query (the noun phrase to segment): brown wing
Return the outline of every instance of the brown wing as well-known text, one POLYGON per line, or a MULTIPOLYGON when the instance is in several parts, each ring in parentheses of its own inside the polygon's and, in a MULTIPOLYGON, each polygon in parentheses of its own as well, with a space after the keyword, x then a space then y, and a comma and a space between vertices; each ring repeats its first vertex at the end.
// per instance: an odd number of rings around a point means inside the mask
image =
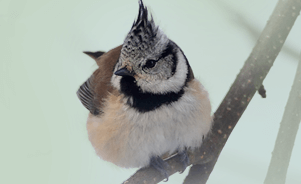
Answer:
POLYGON ((82 103, 93 115, 97 115, 102 113, 101 108, 102 110, 102 105, 106 96, 114 90, 110 83, 111 78, 113 74, 114 67, 119 58, 122 45, 121 45, 105 53, 98 57, 92 57, 90 52, 85 52, 90 56, 95 59, 99 67, 84 84, 82 84, 77 92, 78 97, 82 103))

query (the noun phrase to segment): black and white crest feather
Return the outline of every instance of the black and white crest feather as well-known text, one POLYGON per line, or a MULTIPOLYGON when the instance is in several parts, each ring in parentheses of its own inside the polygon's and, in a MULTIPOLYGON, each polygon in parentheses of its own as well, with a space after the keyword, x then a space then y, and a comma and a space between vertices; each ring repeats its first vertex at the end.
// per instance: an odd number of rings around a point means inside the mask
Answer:
POLYGON ((122 50, 122 57, 131 57, 133 58, 141 56, 140 54, 143 53, 148 54, 146 53, 151 50, 149 49, 155 46, 155 45, 161 38, 160 32, 158 28, 155 24, 152 15, 150 21, 149 19, 148 10, 146 6, 144 6, 143 2, 140 0, 139 3, 139 11, 137 19, 133 24, 131 29, 128 34, 124 42, 122 50))
POLYGON ((135 29, 142 27, 146 28, 147 27, 151 30, 155 29, 155 26, 154 21, 152 15, 151 16, 151 20, 148 20, 148 12, 147 7, 143 4, 142 0, 140 0, 139 3, 139 11, 137 20, 135 21, 134 22, 132 26, 132 32, 135 29))

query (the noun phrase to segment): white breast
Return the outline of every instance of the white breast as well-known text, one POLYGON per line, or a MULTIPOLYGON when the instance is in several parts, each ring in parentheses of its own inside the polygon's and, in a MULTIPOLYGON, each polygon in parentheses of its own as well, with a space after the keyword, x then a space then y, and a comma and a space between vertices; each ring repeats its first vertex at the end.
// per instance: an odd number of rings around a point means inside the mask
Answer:
POLYGON ((156 155, 161 156, 166 153, 172 153, 178 150, 182 150, 186 147, 191 148, 200 147, 204 135, 205 137, 210 130, 212 121, 210 116, 211 108, 207 92, 201 84, 195 78, 185 89, 185 93, 178 101, 168 105, 164 105, 153 111, 144 113, 140 113, 127 105, 122 104, 115 113, 119 114, 114 117, 100 117, 102 118, 89 117, 87 125, 89 138, 100 157, 122 167, 143 167, 149 165, 150 157, 156 155), (110 135, 110 139, 106 138, 104 142, 96 139, 103 139, 100 134, 105 134, 103 128, 109 129, 110 125, 104 121, 111 121, 112 127, 114 127, 114 132, 110 135), (112 149, 116 150, 116 146, 122 147, 122 149, 118 149, 118 153, 114 153, 112 149), (113 159, 109 157, 115 155, 113 159), (89 126, 89 124, 95 126, 89 126))

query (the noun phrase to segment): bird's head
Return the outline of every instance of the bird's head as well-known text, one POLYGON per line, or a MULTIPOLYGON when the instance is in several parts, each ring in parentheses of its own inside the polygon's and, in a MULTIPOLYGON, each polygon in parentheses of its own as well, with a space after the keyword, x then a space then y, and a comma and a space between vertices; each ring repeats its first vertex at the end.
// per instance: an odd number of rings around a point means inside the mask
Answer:
POLYGON ((144 6, 142 0, 139 0, 139 12, 137 20, 134 22, 130 31, 125 38, 121 51, 119 59, 114 69, 114 74, 111 80, 112 84, 118 89, 122 91, 135 85, 143 92, 158 94, 164 94, 170 92, 178 92, 183 89, 189 73, 189 65, 187 60, 181 49, 172 41, 167 37, 159 27, 154 24, 153 16, 149 20, 147 7, 144 6))

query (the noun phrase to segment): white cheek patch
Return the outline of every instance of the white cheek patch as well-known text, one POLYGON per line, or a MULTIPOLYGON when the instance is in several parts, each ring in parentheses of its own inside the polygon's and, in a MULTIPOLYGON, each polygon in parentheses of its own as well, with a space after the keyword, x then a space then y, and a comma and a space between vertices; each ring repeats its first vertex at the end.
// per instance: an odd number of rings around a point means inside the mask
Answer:
POLYGON ((181 51, 178 49, 176 54, 177 54, 178 63, 176 69, 175 73, 173 76, 166 80, 159 80, 150 82, 146 82, 143 80, 138 80, 137 82, 138 86, 140 86, 143 92, 148 92, 156 94, 164 94, 170 92, 179 92, 183 87, 187 78, 188 68, 185 58, 181 51))

